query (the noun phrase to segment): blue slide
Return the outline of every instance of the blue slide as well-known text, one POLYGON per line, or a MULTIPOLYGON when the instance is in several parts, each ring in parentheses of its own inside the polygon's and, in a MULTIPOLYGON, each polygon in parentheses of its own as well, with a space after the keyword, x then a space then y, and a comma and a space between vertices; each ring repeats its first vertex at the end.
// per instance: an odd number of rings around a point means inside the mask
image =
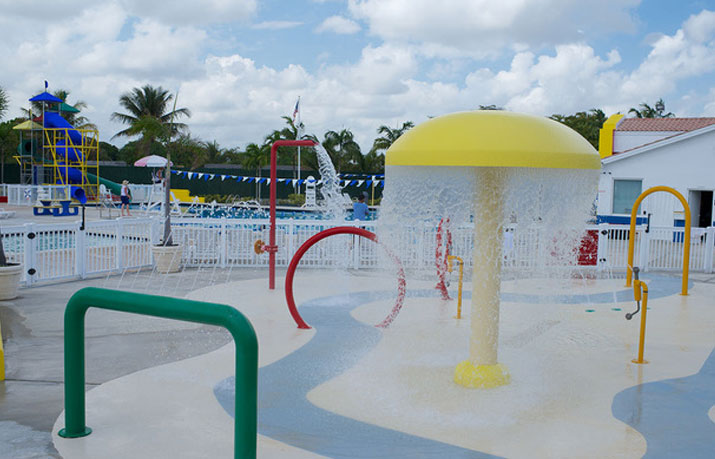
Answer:
MULTIPOLYGON (((68 122, 58 113, 50 112, 44 112, 44 128, 50 128, 67 129, 67 133, 70 141, 70 145, 82 145, 82 135, 68 122)), ((82 160, 82 152, 67 145, 66 140, 62 139, 56 142, 56 153, 63 161, 78 162, 82 160)), ((83 178, 81 172, 75 168, 59 168, 59 173, 66 182, 72 184, 83 183, 83 178), (65 178, 65 171, 67 176, 65 178)), ((82 204, 86 204, 87 198, 82 187, 71 187, 71 196, 82 204)))

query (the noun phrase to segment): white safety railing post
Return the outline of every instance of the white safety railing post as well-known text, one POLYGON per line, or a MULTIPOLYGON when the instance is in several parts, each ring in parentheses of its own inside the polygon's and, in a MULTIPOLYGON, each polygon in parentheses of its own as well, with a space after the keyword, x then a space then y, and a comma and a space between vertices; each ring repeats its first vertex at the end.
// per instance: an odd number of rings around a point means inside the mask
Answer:
POLYGON ((705 241, 704 272, 709 274, 713 272, 714 267, 713 262, 715 247, 715 226, 711 226, 705 229, 705 241))
POLYGON ((31 286, 36 281, 37 267, 37 261, 35 257, 37 241, 37 235, 34 230, 35 224, 31 223, 24 224, 24 239, 25 237, 24 246, 24 270, 25 286, 31 286))
POLYGON ((123 222, 122 218, 118 218, 115 222, 114 228, 115 238, 115 268, 118 272, 122 272, 124 268, 123 251, 123 222))
POLYGON ((85 235, 85 231, 80 229, 82 224, 81 222, 77 222, 75 232, 75 241, 74 254, 76 275, 82 279, 86 278, 86 266, 87 252, 85 235))
POLYGON ((360 268, 360 240, 363 239, 359 236, 354 234, 352 236, 352 267, 356 270, 360 268))
POLYGON ((289 264, 293 257, 294 252, 297 244, 297 233, 295 221, 289 218, 287 228, 287 235, 286 239, 287 247, 287 264, 289 264))
POLYGON ((598 225, 597 234, 597 267, 599 270, 608 267, 608 256, 607 258, 608 250, 609 232, 608 227, 610 226, 606 223, 602 223, 598 225))
POLYGON ((641 229, 636 229, 636 236, 640 241, 639 251, 638 258, 638 265, 643 273, 644 272, 648 271, 648 267, 650 243, 650 232, 646 232, 644 228, 639 228, 641 229))
POLYGON ((226 262, 228 246, 227 242, 228 240, 226 232, 227 230, 227 221, 226 217, 221 217, 220 230, 219 253, 219 264, 221 268, 226 268, 226 262))

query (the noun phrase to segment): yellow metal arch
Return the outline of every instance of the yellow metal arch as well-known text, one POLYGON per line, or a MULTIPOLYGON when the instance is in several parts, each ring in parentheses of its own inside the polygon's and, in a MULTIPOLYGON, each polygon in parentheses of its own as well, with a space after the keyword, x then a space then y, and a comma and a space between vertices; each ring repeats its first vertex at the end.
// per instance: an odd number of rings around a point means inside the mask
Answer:
POLYGON ((676 190, 670 187, 664 186, 655 186, 641 193, 634 203, 631 213, 630 224, 626 286, 630 287, 632 284, 632 274, 635 240, 635 234, 637 211, 642 201, 649 195, 658 191, 663 191, 671 193, 680 201, 684 208, 685 216, 684 246, 682 284, 681 295, 688 295, 688 279, 690 251, 691 225, 691 211, 686 199, 676 190))

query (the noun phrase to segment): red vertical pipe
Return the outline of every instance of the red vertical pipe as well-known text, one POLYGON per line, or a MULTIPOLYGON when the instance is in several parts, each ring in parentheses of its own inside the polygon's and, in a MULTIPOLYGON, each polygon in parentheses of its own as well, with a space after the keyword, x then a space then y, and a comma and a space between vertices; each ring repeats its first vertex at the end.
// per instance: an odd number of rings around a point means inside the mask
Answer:
POLYGON ((264 248, 269 254, 269 289, 275 289, 275 255, 277 251, 275 226, 276 212, 276 193, 277 171, 277 148, 280 146, 315 146, 316 142, 309 140, 278 140, 273 143, 271 149, 270 178, 270 223, 269 244, 264 248))

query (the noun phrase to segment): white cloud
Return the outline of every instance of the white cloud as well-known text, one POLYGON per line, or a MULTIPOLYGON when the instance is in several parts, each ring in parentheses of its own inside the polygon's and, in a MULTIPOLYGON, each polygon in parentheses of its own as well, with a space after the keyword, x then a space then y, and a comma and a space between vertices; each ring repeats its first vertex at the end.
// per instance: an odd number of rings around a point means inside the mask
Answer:
POLYGON ((146 19, 153 19, 169 25, 205 25, 210 24, 248 21, 257 11, 257 0, 203 0, 199 1, 193 0, 120 0, 130 15, 146 19))
POLYGON ((278 30, 292 28, 302 25, 302 22, 294 21, 265 21, 252 25, 251 28, 259 30, 278 30))
POLYGON ((356 22, 341 16, 332 16, 325 19, 315 30, 317 33, 327 32, 331 32, 339 34, 354 34, 361 30, 360 26, 356 22))
MULTIPOLYGON (((693 90, 689 96, 669 97, 687 80, 715 74, 715 12, 704 11, 686 20, 675 34, 654 36, 649 53, 632 71, 623 69, 618 51, 597 51, 572 25, 563 30, 577 39, 564 39, 542 50, 534 46, 549 37, 542 31, 521 31, 519 40, 506 40, 506 29, 523 23, 523 14, 532 13, 536 19, 542 11, 529 1, 504 0, 500 6, 474 1, 485 9, 477 14, 469 2, 462 2, 465 11, 457 11, 452 0, 426 9, 434 14, 434 30, 427 26, 421 36, 416 31, 426 25, 424 11, 407 12, 393 35, 380 29, 382 21, 367 14, 378 10, 388 17, 399 18, 404 2, 387 0, 378 4, 371 1, 352 1, 351 8, 364 9, 363 16, 374 33, 383 33, 385 38, 363 48, 360 57, 339 66, 333 63, 341 51, 327 46, 321 50, 318 69, 292 64, 265 66, 250 58, 248 52, 207 53, 210 29, 206 26, 176 22, 156 12, 138 19, 126 2, 108 1, 87 7, 77 3, 75 14, 50 23, 29 19, 16 12, 0 17, 6 40, 0 41, 0 62, 13 62, 3 68, 1 84, 8 90, 15 111, 49 79, 51 89, 66 88, 89 104, 86 114, 99 125, 101 139, 107 140, 122 127, 108 119, 112 112, 120 110, 118 99, 122 92, 147 84, 180 91, 179 105, 190 108, 194 115, 188 122, 194 135, 232 147, 260 141, 273 129, 282 127, 281 115, 291 115, 297 96, 301 96, 302 118, 309 132, 322 136, 329 129, 350 128, 365 150, 371 145, 379 125, 397 126, 405 121, 422 122, 430 116, 492 104, 537 114, 568 113, 598 107, 610 114, 664 96, 671 111, 715 116, 715 89, 693 90), (485 61, 475 61, 467 44, 478 42, 486 30, 494 30, 494 41, 480 45, 483 53, 502 53, 511 61, 504 67, 485 61), (437 9, 449 9, 456 32, 441 36, 446 16, 437 9), (501 23, 496 16, 505 4, 514 10, 505 12, 501 23), (481 31, 469 31, 469 24, 478 23, 481 31), (465 32, 464 44, 454 37, 465 32), (438 81, 448 76, 450 82, 438 81)), ((607 0, 602 14, 615 11, 625 14, 619 30, 629 28, 628 6, 616 7, 607 0)), ((555 13, 556 19, 575 15, 575 8, 566 6, 566 13, 555 13)), ((583 3, 583 15, 593 14, 592 2, 583 3)), ((560 0, 544 0, 543 5, 558 9, 560 0)), ((575 21, 585 30, 586 19, 575 21)))
POLYGON ((707 116, 711 117, 715 116, 715 88, 711 88, 707 96, 706 101, 703 112, 702 111, 701 116, 707 116))
POLYGON ((526 46, 537 47, 580 41, 584 38, 584 29, 595 35, 616 31, 631 31, 635 28, 630 13, 641 0, 584 0, 576 2, 564 0, 471 0, 466 2, 462 0, 349 0, 349 10, 354 17, 367 21, 371 33, 387 41, 406 42, 420 45, 423 53, 429 56, 448 55, 453 56, 492 57, 517 44, 522 47, 526 46))
POLYGON ((693 15, 684 22, 682 27, 673 36, 662 35, 653 42, 651 51, 644 62, 627 78, 622 87, 622 93, 624 97, 638 96, 652 98, 656 98, 674 89, 678 81, 692 76, 715 72, 715 12, 705 10, 697 15, 693 15))

